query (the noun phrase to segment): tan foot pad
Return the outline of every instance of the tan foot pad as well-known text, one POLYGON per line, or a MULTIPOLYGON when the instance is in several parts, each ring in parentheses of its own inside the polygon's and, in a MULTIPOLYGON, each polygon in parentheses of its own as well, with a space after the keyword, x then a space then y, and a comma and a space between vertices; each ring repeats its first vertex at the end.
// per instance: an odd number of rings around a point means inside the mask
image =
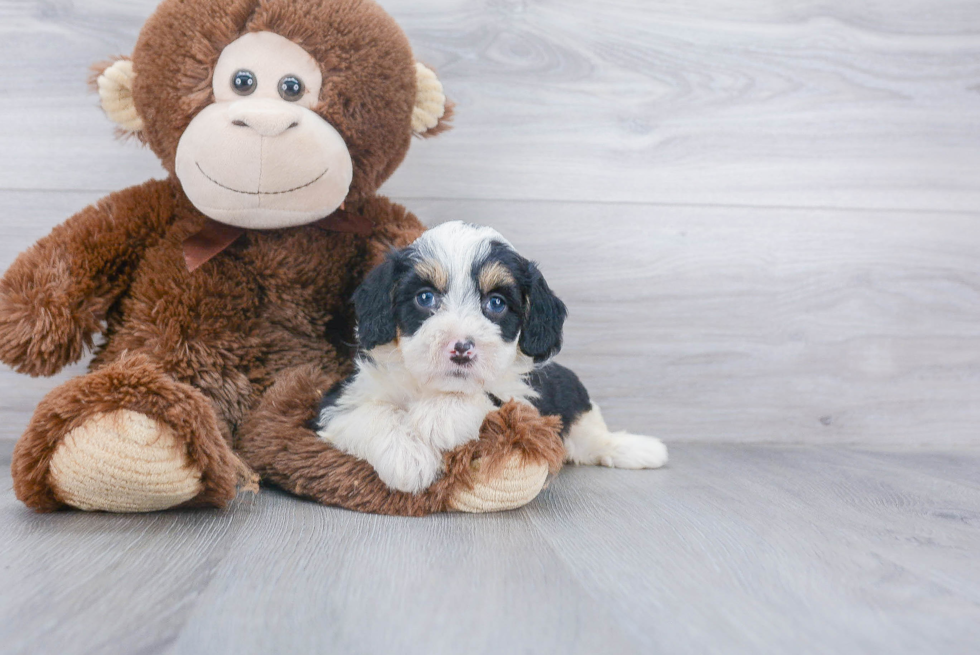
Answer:
POLYGON ((473 489, 459 492, 449 502, 450 508, 462 512, 478 513, 511 510, 525 505, 535 498, 543 488, 548 475, 548 465, 523 464, 520 456, 514 455, 491 480, 479 480, 473 489))
POLYGON ((186 454, 170 428, 140 413, 128 410, 119 410, 110 413, 96 415, 68 434, 53 454, 49 475, 57 496, 64 502, 79 509, 115 512, 148 512, 169 508, 194 498, 202 489, 201 472, 191 465, 186 454))

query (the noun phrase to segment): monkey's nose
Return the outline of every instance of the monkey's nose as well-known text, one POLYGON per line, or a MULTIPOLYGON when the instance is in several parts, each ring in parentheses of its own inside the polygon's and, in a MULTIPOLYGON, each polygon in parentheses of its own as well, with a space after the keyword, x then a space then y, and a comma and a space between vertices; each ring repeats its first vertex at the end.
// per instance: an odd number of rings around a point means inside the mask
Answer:
POLYGON ((228 108, 228 117, 231 123, 236 126, 250 128, 262 136, 267 137, 277 136, 290 129, 299 126, 303 114, 295 108, 278 101, 262 99, 236 101, 228 108))

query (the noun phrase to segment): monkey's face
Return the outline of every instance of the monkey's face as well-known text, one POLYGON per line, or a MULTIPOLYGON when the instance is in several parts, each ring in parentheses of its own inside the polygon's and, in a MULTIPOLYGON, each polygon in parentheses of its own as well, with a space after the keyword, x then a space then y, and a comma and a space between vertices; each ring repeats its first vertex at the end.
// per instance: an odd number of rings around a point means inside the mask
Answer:
POLYGON ((179 139, 174 170, 189 200, 204 214, 223 223, 251 229, 281 228, 304 224, 333 213, 347 197, 353 173, 351 156, 341 134, 312 109, 318 106, 321 87, 321 71, 315 60, 299 45, 273 32, 256 32, 243 35, 223 50, 214 69, 212 88, 215 101, 195 116, 179 139))
POLYGON ((103 108, 124 134, 132 135, 150 147, 196 208, 216 221, 246 228, 271 229, 306 224, 330 215, 345 201, 355 204, 373 195, 405 157, 412 135, 432 136, 445 130, 452 113, 435 73, 414 59, 406 34, 373 0, 162 0, 142 29, 131 59, 123 58, 103 65, 97 82, 103 108))

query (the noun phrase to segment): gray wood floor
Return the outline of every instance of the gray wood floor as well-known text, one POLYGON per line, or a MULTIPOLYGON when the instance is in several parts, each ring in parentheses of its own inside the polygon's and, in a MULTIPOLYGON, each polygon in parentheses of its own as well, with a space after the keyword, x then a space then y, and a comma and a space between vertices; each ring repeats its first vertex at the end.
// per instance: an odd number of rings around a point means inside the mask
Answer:
POLYGON ((740 653, 913 653, 974 654, 980 639, 980 451, 889 450, 833 446, 683 444, 674 448, 672 465, 662 472, 567 468, 532 505, 512 513, 478 516, 445 515, 421 519, 374 517, 319 506, 266 490, 224 512, 174 512, 132 516, 78 514, 32 515, 6 491, 0 493, 0 640, 4 653, 740 653))
MULTIPOLYGON (((541 266, 571 310, 562 361, 580 372, 613 425, 664 437, 672 451, 670 468, 652 473, 567 468, 535 504, 507 515, 399 519, 363 516, 314 505, 268 490, 226 512, 166 513, 144 516, 32 515, 13 499, 8 471, 10 449, 40 397, 84 367, 84 362, 50 380, 0 375, 0 653, 124 653, 271 652, 976 653, 980 635, 980 5, 974 0, 803 0, 796 2, 697 0, 381 0, 408 32, 419 58, 436 68, 459 109, 454 132, 416 144, 384 191, 431 223, 460 218, 496 226, 541 266)), ((0 268, 64 218, 107 193, 163 174, 152 153, 114 139, 85 83, 89 64, 129 50, 156 0, 0 0, 0 268)))

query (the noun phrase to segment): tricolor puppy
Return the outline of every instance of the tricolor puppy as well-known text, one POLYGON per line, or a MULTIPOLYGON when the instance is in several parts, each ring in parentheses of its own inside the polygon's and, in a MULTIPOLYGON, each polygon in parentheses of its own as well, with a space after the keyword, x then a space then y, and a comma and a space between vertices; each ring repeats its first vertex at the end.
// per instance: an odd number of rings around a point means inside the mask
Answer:
POLYGON ((657 468, 667 461, 666 447, 656 438, 609 432, 599 410, 573 372, 549 361, 560 349, 566 308, 549 288, 536 265, 520 256, 496 230, 453 221, 429 230, 408 248, 391 253, 385 262, 370 273, 354 294, 360 352, 355 375, 323 396, 317 433, 336 447, 369 462, 389 488, 413 493, 427 488, 442 473, 443 453, 478 437, 483 418, 502 402, 512 399, 534 405, 543 414, 561 416, 568 462, 627 468, 657 468))

